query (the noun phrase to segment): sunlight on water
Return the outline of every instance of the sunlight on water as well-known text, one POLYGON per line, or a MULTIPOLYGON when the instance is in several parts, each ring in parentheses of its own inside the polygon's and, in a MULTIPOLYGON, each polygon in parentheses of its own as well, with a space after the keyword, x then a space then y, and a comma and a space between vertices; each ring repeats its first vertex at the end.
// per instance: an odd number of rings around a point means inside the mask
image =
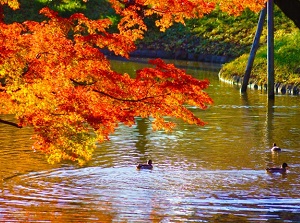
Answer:
MULTIPOLYGON (((95 153, 92 161, 82 168, 72 164, 48 165, 43 155, 31 149, 31 129, 18 129, 0 124, 0 161, 1 165, 0 178, 0 222, 156 222, 300 222, 300 179, 298 174, 300 170, 299 130, 300 108, 300 97, 276 96, 275 104, 268 104, 264 92, 251 91, 246 95, 240 95, 237 87, 218 82, 217 74, 219 67, 211 67, 204 63, 204 71, 197 67, 192 70, 190 63, 181 62, 180 66, 200 79, 207 78, 212 82, 208 92, 214 100, 214 105, 205 111, 190 107, 193 112, 209 124, 203 127, 187 125, 176 119, 177 127, 172 133, 152 132, 150 120, 137 118, 136 125, 131 128, 120 126, 108 142, 98 145, 99 149, 95 153), (287 174, 267 174, 264 169, 268 166, 278 166, 287 161, 290 168, 287 174), (136 170, 135 164, 152 159, 154 163, 154 170, 136 170), (274 141, 284 149, 282 153, 270 153, 270 146, 274 141)), ((121 69, 140 69, 145 63, 132 63, 116 60, 114 65, 121 69)), ((5 116, 6 119, 12 120, 11 116, 5 116)))

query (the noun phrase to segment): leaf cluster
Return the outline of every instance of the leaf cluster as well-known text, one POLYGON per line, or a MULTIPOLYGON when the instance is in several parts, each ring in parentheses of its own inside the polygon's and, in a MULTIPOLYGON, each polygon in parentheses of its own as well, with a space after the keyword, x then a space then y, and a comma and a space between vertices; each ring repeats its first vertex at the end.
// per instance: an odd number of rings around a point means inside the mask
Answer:
MULTIPOLYGON (((117 32, 111 32, 110 28, 113 24, 113 20, 107 16, 95 18, 90 18, 81 13, 76 13, 87 9, 86 1, 55 0, 51 1, 43 0, 40 4, 47 4, 53 8, 43 7, 39 12, 42 18, 35 21, 19 18, 10 19, 21 21, 9 23, 0 18, 0 114, 15 114, 20 126, 29 126, 34 129, 36 142, 34 148, 42 151, 48 155, 48 161, 52 163, 67 160, 77 161, 80 165, 90 159, 95 146, 96 141, 101 142, 108 140, 108 136, 114 132, 119 123, 129 126, 134 124, 135 117, 152 117, 154 130, 162 129, 169 131, 175 127, 174 123, 165 121, 167 116, 178 118, 190 124, 202 125, 206 124, 189 110, 186 105, 195 106, 204 110, 213 101, 204 90, 209 86, 209 80, 197 80, 183 70, 177 68, 172 64, 167 64, 159 59, 149 61, 152 67, 138 70, 133 78, 127 74, 120 74, 112 69, 109 61, 100 50, 106 49, 128 59, 130 52, 136 49, 135 41, 143 38, 148 28, 147 22, 152 22, 163 32, 175 23, 185 24, 185 20, 196 19, 213 12, 216 7, 233 15, 238 15, 247 8, 257 11, 263 7, 265 0, 247 1, 233 1, 151 0, 146 1, 142 0, 109 0, 112 8, 118 16, 117 32), (151 17, 155 20, 145 20, 151 17)), ((0 9, 6 4, 15 9, 16 0, 1 0, 0 9)), ((185 43, 180 41, 180 46, 185 43)))
POLYGON ((36 142, 33 147, 46 153, 50 163, 68 160, 76 161, 81 164, 90 159, 95 146, 95 141, 104 142, 120 123, 130 126, 134 124, 134 117, 153 117, 153 129, 171 130, 175 124, 165 121, 164 117, 169 116, 179 118, 191 124, 203 125, 204 123, 185 107, 186 103, 204 109, 213 101, 204 91, 210 83, 206 80, 198 80, 171 64, 167 64, 158 59, 149 62, 155 67, 138 70, 134 79, 127 74, 121 74, 112 70, 109 61, 100 50, 104 48, 124 57, 128 57, 129 53, 135 49, 134 42, 125 32, 121 34, 106 32, 112 22, 108 19, 92 20, 80 13, 72 14, 69 18, 62 17, 56 12, 48 8, 43 8, 40 12, 49 19, 41 22, 31 21, 10 24, 0 23, 0 77, 1 81, 0 94, 0 114, 15 114, 20 126, 29 126, 34 129, 36 142))

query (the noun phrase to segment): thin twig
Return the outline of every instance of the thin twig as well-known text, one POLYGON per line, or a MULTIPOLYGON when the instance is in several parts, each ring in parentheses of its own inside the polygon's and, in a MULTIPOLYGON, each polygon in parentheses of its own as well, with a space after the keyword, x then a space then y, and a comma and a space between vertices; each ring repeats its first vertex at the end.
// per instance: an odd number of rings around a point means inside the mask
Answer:
POLYGON ((13 126, 18 128, 22 128, 23 127, 13 122, 8 121, 1 119, 0 118, 0 123, 1 123, 13 126))

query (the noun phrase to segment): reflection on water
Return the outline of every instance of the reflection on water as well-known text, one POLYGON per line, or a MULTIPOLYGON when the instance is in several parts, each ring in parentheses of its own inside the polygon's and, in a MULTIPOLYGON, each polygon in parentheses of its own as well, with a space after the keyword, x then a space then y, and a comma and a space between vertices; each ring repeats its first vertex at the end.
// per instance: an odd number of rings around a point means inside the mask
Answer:
MULTIPOLYGON (((251 91, 241 96, 237 87, 218 82, 216 67, 209 68, 208 64, 203 64, 205 70, 191 68, 191 64, 183 62, 179 65, 200 79, 207 78, 211 81, 211 87, 207 90, 214 100, 214 105, 205 111, 190 107, 200 118, 209 123, 203 127, 193 126, 177 121, 177 127, 172 133, 152 132, 150 120, 137 118, 136 125, 132 128, 121 126, 108 142, 99 145, 92 161, 82 168, 67 163, 59 165, 48 165, 41 154, 31 150, 31 129, 20 129, 0 124, 0 161, 1 165, 0 178, 0 222, 300 222, 300 179, 298 174, 300 169, 299 130, 300 108, 299 97, 277 96, 274 104, 268 103, 266 95, 259 91, 251 91), (263 170, 267 166, 280 165, 286 161, 291 168, 286 175, 268 174, 263 170), (151 158, 154 162, 154 170, 137 171, 134 166, 139 162, 145 162, 151 158), (271 153, 269 148, 274 141, 284 149, 282 153, 271 153)), ((128 65, 137 70, 145 64, 115 61, 113 65, 121 69, 129 69, 128 65)), ((11 116, 5 116, 5 119, 12 120, 11 116)))

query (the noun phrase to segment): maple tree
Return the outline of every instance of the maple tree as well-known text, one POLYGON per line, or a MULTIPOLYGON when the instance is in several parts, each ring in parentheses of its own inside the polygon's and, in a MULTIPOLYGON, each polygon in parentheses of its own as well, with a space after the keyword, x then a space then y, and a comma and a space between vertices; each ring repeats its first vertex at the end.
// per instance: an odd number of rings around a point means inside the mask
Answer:
MULTIPOLYGON (((29 21, 9 24, 4 23, 2 5, 7 4, 14 9, 19 7, 17 0, 0 0, 0 58, 0 114, 15 114, 19 127, 30 126, 35 130, 35 142, 33 147, 46 153, 50 163, 68 160, 76 161, 82 164, 91 158, 96 141, 101 142, 107 140, 109 135, 114 132, 119 123, 130 126, 134 124, 134 117, 153 117, 153 130, 161 129, 170 130, 174 127, 174 123, 165 121, 164 116, 180 118, 191 124, 204 125, 205 123, 188 110, 186 105, 192 105, 204 109, 213 101, 204 90, 209 84, 209 80, 197 80, 172 64, 166 64, 160 59, 150 60, 151 67, 137 71, 135 77, 113 71, 109 61, 99 49, 106 48, 118 55, 128 58, 130 52, 135 50, 134 40, 142 38, 147 28, 143 20, 146 16, 157 15, 156 25, 163 31, 175 22, 182 22, 186 19, 200 17, 210 12, 217 6, 230 13, 237 14, 247 7, 257 11, 263 7, 264 1, 218 1, 159 0, 126 0, 122 1, 110 0, 112 7, 122 16, 118 26, 120 33, 110 33, 106 31, 112 23, 109 19, 90 20, 82 14, 76 13, 68 18, 59 17, 58 13, 47 8, 43 8, 40 12, 49 18, 42 22, 29 21)), ((8 122, 1 120, 4 124, 8 122)))

